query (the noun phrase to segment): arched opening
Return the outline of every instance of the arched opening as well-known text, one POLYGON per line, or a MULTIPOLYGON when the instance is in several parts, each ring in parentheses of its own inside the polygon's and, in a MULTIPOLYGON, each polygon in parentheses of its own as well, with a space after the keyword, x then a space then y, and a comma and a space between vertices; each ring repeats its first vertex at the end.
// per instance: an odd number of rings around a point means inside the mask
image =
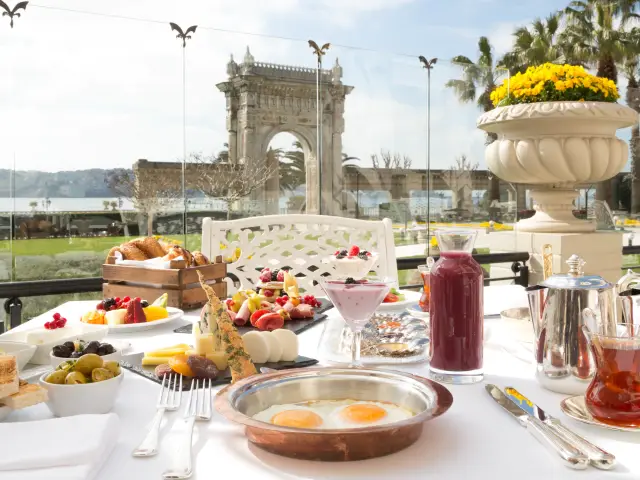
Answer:
POLYGON ((303 138, 286 131, 275 134, 270 140, 267 147, 267 160, 273 166, 277 165, 277 172, 267 185, 267 196, 272 203, 274 198, 278 199, 276 209, 274 205, 267 205, 267 212, 272 213, 305 213, 306 209, 307 181, 307 169, 308 151, 303 138))

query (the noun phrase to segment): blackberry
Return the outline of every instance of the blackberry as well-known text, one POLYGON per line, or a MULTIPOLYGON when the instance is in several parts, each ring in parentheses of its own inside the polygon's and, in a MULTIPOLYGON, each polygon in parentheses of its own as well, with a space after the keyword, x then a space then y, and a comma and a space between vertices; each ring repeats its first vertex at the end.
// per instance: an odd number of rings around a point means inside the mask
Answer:
POLYGON ((106 311, 110 310, 111 307, 116 306, 116 302, 114 298, 108 298, 103 301, 103 305, 106 311))
POLYGON ((271 271, 271 281, 277 281, 277 280, 279 269, 273 269, 275 270, 271 271))
POLYGON ((348 251, 345 249, 344 249, 339 252, 339 255, 342 255, 344 257, 348 256, 348 251))
POLYGON ((353 278, 349 277, 345 280, 345 283, 346 285, 351 284, 355 284, 357 283, 353 278))
POLYGON ((148 307, 149 306, 149 302, 146 300, 142 300, 141 302, 141 306, 144 308, 148 307))
POLYGON ((340 253, 334 258, 338 259, 342 259, 346 257, 346 255, 344 255, 341 253, 340 253))
POLYGON ((362 251, 357 255, 359 259, 366 260, 369 258, 366 251, 362 251))

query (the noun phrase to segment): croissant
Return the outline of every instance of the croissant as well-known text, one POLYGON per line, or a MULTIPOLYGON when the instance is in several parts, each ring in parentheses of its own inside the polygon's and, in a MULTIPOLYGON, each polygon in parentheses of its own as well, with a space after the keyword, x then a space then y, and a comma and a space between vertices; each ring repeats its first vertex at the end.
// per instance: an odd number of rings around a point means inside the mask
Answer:
POLYGON ((198 266, 211 264, 210 263, 209 259, 202 253, 203 252, 197 251, 192 252, 192 253, 194 264, 198 266))
POLYGON ((148 258, 143 251, 136 246, 130 242, 120 245, 120 250, 126 260, 138 260, 136 261, 145 260, 148 258))
POLYGON ((120 247, 112 247, 109 251, 106 258, 105 263, 108 263, 110 257, 114 257, 116 256, 115 253, 118 252, 122 254, 120 247))
POLYGON ((156 239, 152 237, 143 237, 136 239, 129 242, 138 248, 149 258, 155 258, 164 256, 166 252, 164 250, 160 243, 156 239))
POLYGON ((184 259, 186 266, 193 266, 193 257, 191 253, 187 250, 177 245, 172 245, 169 251, 163 258, 165 260, 172 260, 180 256, 184 259))

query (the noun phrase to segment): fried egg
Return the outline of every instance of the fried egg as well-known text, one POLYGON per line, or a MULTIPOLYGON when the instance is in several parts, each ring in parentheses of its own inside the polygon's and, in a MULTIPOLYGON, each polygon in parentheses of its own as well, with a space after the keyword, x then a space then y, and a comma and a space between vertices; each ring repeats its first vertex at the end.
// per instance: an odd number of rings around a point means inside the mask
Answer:
POLYGON ((361 428, 382 425, 397 422, 415 416, 412 412, 395 404, 370 401, 347 400, 324 400, 294 404, 274 405, 254 415, 254 419, 271 424, 288 427, 314 429, 344 429, 361 428))
POLYGON ((330 415, 328 421, 333 426, 330 428, 338 428, 342 429, 351 428, 359 428, 375 426, 398 422, 414 416, 411 412, 394 404, 388 403, 368 401, 356 401, 352 403, 335 408, 330 415))

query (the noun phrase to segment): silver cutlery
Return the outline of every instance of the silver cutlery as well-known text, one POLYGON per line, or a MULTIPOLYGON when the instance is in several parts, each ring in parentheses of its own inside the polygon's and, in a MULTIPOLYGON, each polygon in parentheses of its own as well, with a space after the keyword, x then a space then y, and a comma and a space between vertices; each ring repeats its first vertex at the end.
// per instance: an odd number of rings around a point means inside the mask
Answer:
POLYGON ((605 451, 574 432, 565 427, 559 420, 546 413, 545 411, 519 392, 514 387, 506 387, 504 390, 506 396, 516 403, 527 413, 533 417, 537 418, 550 428, 553 432, 563 438, 568 442, 574 445, 588 457, 592 466, 604 470, 608 470, 615 466, 616 461, 615 456, 605 451))
POLYGON ((196 420, 207 421, 211 419, 212 411, 212 383, 211 379, 201 381, 193 378, 185 412, 185 421, 187 429, 177 450, 174 467, 166 471, 162 474, 164 479, 180 480, 190 478, 193 472, 192 461, 192 439, 194 426, 196 420))
POLYGON ((160 429, 162 421, 165 411, 175 411, 180 407, 182 392, 182 375, 174 374, 169 375, 164 375, 156 407, 157 411, 154 417, 151 425, 149 431, 141 443, 132 453, 134 457, 146 457, 158 454, 158 448, 160 429))
POLYGON ((589 463, 589 458, 579 450, 561 437, 557 435, 544 423, 537 418, 530 415, 522 409, 502 392, 496 385, 488 384, 484 387, 494 400, 508 412, 517 419, 520 424, 524 427, 541 443, 553 452, 558 454, 567 466, 574 469, 584 469, 588 467, 589 463))

